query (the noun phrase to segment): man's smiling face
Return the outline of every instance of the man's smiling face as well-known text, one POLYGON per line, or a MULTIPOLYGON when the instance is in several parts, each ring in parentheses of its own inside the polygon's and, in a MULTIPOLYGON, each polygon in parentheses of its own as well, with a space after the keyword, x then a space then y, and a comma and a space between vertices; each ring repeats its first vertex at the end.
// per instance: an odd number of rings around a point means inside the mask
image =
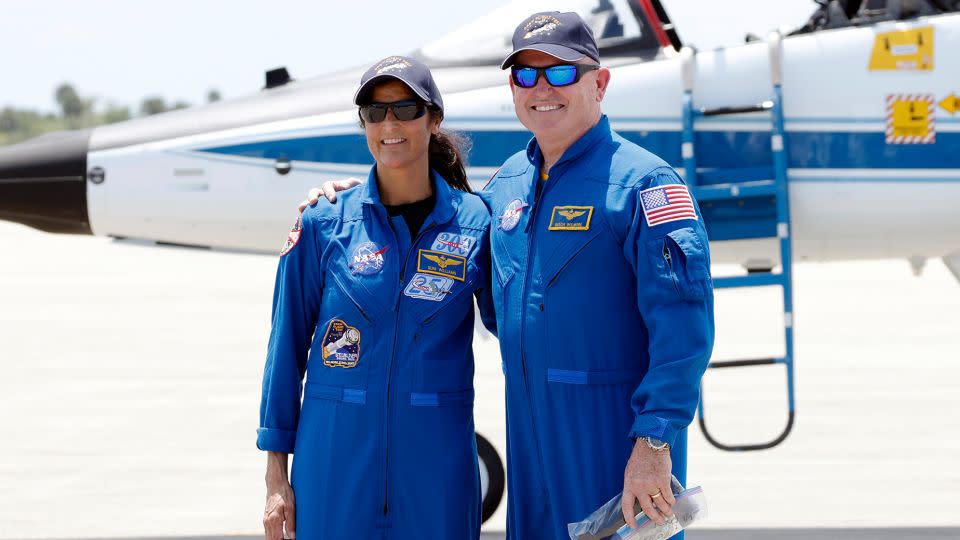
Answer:
MULTIPOLYGON (((568 86, 558 87, 551 86, 546 80, 545 76, 541 76, 533 88, 523 88, 516 85, 511 76, 510 81, 517 116, 521 123, 534 134, 541 145, 546 144, 553 140, 569 138, 573 133, 578 137, 596 123, 600 115, 600 104, 609 79, 609 71, 605 69, 585 72, 577 83, 568 86)), ((553 65, 569 63, 539 51, 527 50, 520 53, 516 58, 515 64, 536 67, 548 67, 553 65)), ((595 62, 589 58, 583 58, 580 63, 594 64, 595 62)))

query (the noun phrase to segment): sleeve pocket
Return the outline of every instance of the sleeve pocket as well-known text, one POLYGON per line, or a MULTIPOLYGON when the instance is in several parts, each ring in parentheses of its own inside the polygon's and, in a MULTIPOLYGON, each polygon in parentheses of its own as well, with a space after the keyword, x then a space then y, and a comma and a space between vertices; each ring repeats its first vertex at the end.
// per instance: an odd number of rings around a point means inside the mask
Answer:
POLYGON ((709 255, 697 233, 691 226, 671 231, 659 241, 653 243, 659 253, 662 263, 654 265, 667 273, 665 277, 672 281, 681 299, 691 301, 703 300, 712 286, 709 269, 709 255))

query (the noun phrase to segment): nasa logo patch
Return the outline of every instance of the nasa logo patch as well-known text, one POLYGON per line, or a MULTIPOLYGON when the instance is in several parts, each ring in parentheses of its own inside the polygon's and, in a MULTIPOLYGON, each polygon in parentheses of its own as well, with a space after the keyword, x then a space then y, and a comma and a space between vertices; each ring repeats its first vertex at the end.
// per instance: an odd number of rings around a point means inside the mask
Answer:
POLYGON ((350 270, 353 274, 366 275, 372 275, 377 273, 383 268, 385 259, 383 254, 388 251, 390 246, 380 248, 375 242, 364 242, 355 248, 349 265, 350 270))
POLYGON ((404 293, 407 297, 433 301, 441 301, 452 289, 454 282, 453 278, 422 273, 415 273, 406 287, 404 293))
POLYGON ((499 223, 498 226, 501 230, 506 231, 512 230, 519 222, 523 208, 528 206, 526 203, 519 199, 515 199, 506 205, 498 219, 499 223))
POLYGON ((357 328, 349 326, 344 320, 334 319, 328 325, 322 344, 322 355, 324 365, 331 367, 355 368, 358 363, 360 352, 360 332, 357 328))
POLYGON ((476 242, 476 237, 461 235, 445 232, 440 232, 437 236, 431 247, 432 250, 455 255, 467 256, 476 242))
POLYGON ((298 242, 302 233, 302 214, 301 214, 294 225, 281 249, 280 256, 284 256, 292 250, 298 242))

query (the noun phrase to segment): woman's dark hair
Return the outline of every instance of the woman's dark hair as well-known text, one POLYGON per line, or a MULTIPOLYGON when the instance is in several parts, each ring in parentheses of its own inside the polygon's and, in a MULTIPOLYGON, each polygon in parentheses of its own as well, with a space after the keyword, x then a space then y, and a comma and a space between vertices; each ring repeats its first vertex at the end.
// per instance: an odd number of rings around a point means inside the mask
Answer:
MULTIPOLYGON (((441 129, 437 134, 431 134, 428 150, 429 160, 429 166, 436 171, 455 189, 469 193, 473 193, 465 170, 466 165, 463 155, 470 150, 470 140, 456 132, 441 129)), ((442 113, 432 108, 430 113, 439 119, 442 119, 442 113)))
MULTIPOLYGON (((437 134, 431 134, 428 149, 429 167, 437 171, 440 176, 444 178, 452 188, 469 193, 473 192, 466 175, 466 165, 463 155, 468 152, 471 146, 471 141, 466 137, 456 132, 441 129, 437 134)), ((432 117, 442 121, 442 112, 430 105, 428 111, 432 117)), ((360 127, 365 128, 365 122, 360 117, 360 127)))

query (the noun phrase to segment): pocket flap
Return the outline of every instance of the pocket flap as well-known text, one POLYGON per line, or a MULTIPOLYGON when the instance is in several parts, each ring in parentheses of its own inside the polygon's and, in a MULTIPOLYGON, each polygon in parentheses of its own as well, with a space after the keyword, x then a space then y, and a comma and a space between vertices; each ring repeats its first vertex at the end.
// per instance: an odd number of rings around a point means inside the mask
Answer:
POLYGON ((707 258, 706 251, 700 241, 696 231, 689 227, 685 227, 671 231, 667 235, 682 252, 685 259, 685 268, 692 279, 703 278, 707 278, 709 275, 707 268, 707 258))

